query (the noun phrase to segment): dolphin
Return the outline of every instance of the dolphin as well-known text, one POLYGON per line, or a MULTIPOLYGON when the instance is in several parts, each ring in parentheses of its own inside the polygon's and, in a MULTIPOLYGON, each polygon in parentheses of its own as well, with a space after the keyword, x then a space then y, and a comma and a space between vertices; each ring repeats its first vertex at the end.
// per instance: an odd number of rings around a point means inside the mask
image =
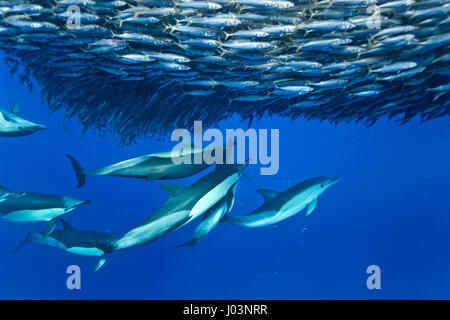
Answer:
POLYGON ((47 129, 47 127, 43 125, 33 123, 24 119, 20 117, 20 109, 18 105, 14 104, 12 109, 10 112, 4 109, 0 109, 0 136, 7 137, 17 137, 29 135, 39 130, 47 129))
POLYGON ((68 197, 38 193, 27 192, 19 193, 13 192, 5 188, 0 186, 0 219, 13 222, 48 222, 48 228, 47 232, 50 233, 54 228, 59 217, 77 208, 90 203, 90 201, 83 201, 68 197))
POLYGON ((84 231, 78 230, 62 219, 59 219, 63 227, 62 229, 54 230, 48 235, 44 232, 36 233, 28 233, 27 236, 12 253, 13 254, 17 252, 25 243, 36 243, 47 246, 56 248, 79 255, 100 257, 99 258, 95 271, 97 271, 103 266, 107 259, 107 255, 115 250, 114 242, 119 238, 111 234, 91 231, 84 231))
POLYGON ((257 191, 264 197, 265 203, 260 207, 248 215, 229 217, 224 221, 237 225, 252 228, 266 226, 273 224, 286 219, 300 212, 306 208, 306 216, 313 212, 316 206, 318 197, 330 187, 338 182, 340 178, 317 177, 302 182, 283 192, 279 192, 266 189, 261 189, 257 191))
MULTIPOLYGON (((85 185, 86 175, 97 176, 109 176, 135 178, 145 179, 149 181, 158 180, 168 180, 185 178, 196 174, 210 167, 212 163, 207 163, 203 160, 201 164, 195 164, 194 159, 198 156, 203 156, 207 150, 214 156, 216 148, 208 146, 204 148, 183 148, 177 153, 170 151, 146 155, 134 158, 110 165, 96 169, 88 170, 84 170, 77 160, 68 154, 67 156, 71 162, 76 174, 78 184, 77 187, 80 188, 85 185), (182 159, 189 159, 190 163, 183 163, 182 159)), ((226 145, 218 148, 232 147, 232 145, 226 145)))
POLYGON ((201 221, 195 230, 193 236, 191 240, 183 244, 176 247, 177 248, 188 246, 194 246, 204 237, 217 226, 222 219, 231 211, 234 205, 236 191, 237 187, 237 182, 228 192, 226 196, 205 213, 201 221))
POLYGON ((169 193, 169 198, 151 217, 146 220, 139 226, 126 233, 122 238, 117 241, 117 249, 122 249, 134 246, 143 245, 151 242, 180 227, 185 225, 206 212, 228 195, 228 192, 237 182, 243 174, 248 162, 244 164, 232 165, 216 165, 215 170, 204 176, 190 186, 186 187, 172 184, 162 184, 161 187, 169 193))

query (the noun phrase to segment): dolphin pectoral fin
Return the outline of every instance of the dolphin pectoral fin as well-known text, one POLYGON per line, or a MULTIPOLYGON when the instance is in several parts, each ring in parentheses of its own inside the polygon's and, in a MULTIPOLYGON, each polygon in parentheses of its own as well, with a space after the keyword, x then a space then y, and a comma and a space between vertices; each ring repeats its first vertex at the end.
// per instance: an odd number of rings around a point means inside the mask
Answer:
POLYGON ((10 253, 10 255, 13 255, 19 251, 26 243, 30 242, 32 238, 32 234, 30 233, 28 233, 24 240, 19 244, 15 250, 10 253))
POLYGON ((317 203, 317 198, 316 198, 310 202, 307 207, 306 215, 304 216, 307 216, 314 211, 315 208, 317 203))
POLYGON ((55 218, 51 220, 50 220, 47 225, 46 230, 44 234, 45 237, 49 236, 55 229, 56 225, 59 219, 55 218))
POLYGON ((160 174, 151 174, 145 177, 146 180, 150 182, 152 181, 159 180, 163 180, 164 178, 164 174, 162 173, 160 174))
POLYGON ((182 193, 186 190, 186 187, 178 185, 167 183, 159 185, 161 188, 168 192, 171 197, 174 197, 182 193))
POLYGON ((107 259, 107 255, 105 254, 103 255, 99 258, 99 259, 95 269, 94 272, 96 272, 105 264, 107 259))
POLYGON ((183 244, 176 246, 174 247, 176 248, 180 248, 188 246, 192 247, 196 245, 199 242, 195 239, 193 239, 183 244))
POLYGON ((266 201, 270 200, 275 197, 279 194, 279 192, 267 189, 260 189, 256 191, 261 194, 264 198, 265 202, 266 201))

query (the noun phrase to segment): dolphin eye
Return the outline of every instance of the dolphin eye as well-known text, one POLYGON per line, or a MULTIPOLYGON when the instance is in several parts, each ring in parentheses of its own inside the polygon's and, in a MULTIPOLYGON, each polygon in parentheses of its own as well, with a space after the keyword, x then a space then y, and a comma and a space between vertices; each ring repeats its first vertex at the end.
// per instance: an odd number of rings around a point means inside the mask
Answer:
POLYGON ((324 188, 324 184, 321 184, 321 188, 324 188))

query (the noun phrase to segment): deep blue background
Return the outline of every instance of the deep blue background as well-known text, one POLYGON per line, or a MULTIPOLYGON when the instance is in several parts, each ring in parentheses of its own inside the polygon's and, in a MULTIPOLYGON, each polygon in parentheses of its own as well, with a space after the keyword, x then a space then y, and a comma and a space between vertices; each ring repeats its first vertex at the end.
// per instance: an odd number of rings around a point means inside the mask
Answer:
MULTIPOLYGON (((149 245, 113 253, 101 271, 94 273, 95 260, 32 244, 26 246, 15 256, 8 256, 29 231, 41 231, 45 225, 15 224, 0 221, 0 299, 40 298, 44 299, 113 298, 136 299, 233 299, 388 298, 450 298, 450 137, 449 117, 419 125, 417 120, 401 127, 384 120, 369 128, 354 124, 332 125, 316 122, 275 118, 253 123, 254 128, 280 128, 280 170, 277 176, 260 176, 257 165, 247 169, 252 181, 241 180, 233 214, 246 214, 261 204, 263 198, 254 191, 259 188, 283 190, 305 179, 322 175, 339 176, 343 179, 320 197, 316 211, 306 218, 302 214, 271 227, 249 229, 222 224, 195 247, 179 249, 173 247, 190 239, 196 222, 149 245), (82 269, 82 290, 76 292, 66 289, 66 267, 77 263, 82 269), (370 292, 366 287, 366 267, 372 264, 380 265, 382 274, 382 290, 370 292)), ((110 137, 99 137, 91 133, 80 138, 81 129, 75 120, 68 123, 68 131, 59 125, 63 113, 49 115, 45 105, 41 105, 39 90, 29 93, 16 77, 11 78, 3 64, 0 68, 0 106, 9 109, 14 100, 21 104, 23 117, 49 126, 48 130, 23 138, 0 138, 0 184, 15 191, 36 191, 66 195, 93 200, 92 204, 71 213, 66 217, 76 228, 122 234, 143 221, 167 199, 166 193, 159 188, 159 182, 103 177, 88 177, 87 184, 81 191, 75 188, 75 176, 65 154, 71 153, 87 168, 93 168, 149 153, 170 150, 174 143, 143 140, 129 147, 121 147, 110 137)), ((222 124, 222 128, 246 127, 236 119, 222 124)), ((187 185, 196 180, 197 176, 178 183, 187 185)))

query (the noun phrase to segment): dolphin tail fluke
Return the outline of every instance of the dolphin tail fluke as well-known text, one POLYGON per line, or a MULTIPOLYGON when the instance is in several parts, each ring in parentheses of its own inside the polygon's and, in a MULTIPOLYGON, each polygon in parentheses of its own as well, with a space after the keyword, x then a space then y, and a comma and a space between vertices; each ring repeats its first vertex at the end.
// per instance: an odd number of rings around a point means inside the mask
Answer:
POLYGON ((15 250, 10 253, 10 255, 14 255, 16 253, 27 243, 31 241, 32 237, 32 233, 28 233, 24 240, 19 244, 15 250))
POLYGON ((189 247, 187 246, 192 247, 194 246, 199 242, 195 239, 193 239, 183 244, 179 245, 174 248, 176 248, 189 247))
POLYGON ((71 163, 76 174, 77 180, 77 188, 80 188, 84 186, 86 181, 86 175, 84 172, 84 170, 76 159, 69 155, 67 155, 71 163))

